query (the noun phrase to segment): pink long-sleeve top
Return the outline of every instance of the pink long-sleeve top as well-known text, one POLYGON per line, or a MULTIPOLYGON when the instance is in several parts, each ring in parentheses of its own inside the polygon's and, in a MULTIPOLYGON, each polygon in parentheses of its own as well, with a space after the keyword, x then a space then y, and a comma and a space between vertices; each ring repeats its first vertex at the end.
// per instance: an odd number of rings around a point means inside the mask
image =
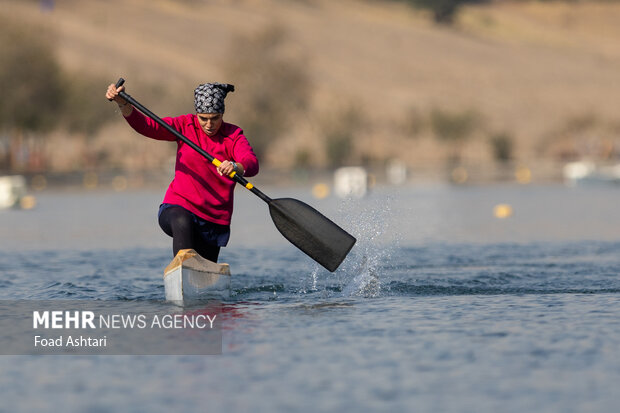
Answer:
MULTIPOLYGON (((130 126, 140 134, 156 140, 177 141, 177 152, 174 178, 170 184, 162 202, 181 206, 205 220, 222 225, 230 225, 233 209, 235 181, 226 176, 220 176, 215 167, 192 148, 180 140, 156 122, 134 109, 126 119, 130 126)), ((244 176, 249 177, 256 175, 259 168, 258 161, 241 128, 230 123, 223 122, 217 134, 210 137, 203 131, 195 114, 188 114, 182 116, 161 118, 168 124, 220 161, 229 160, 241 163, 245 169, 244 176)))

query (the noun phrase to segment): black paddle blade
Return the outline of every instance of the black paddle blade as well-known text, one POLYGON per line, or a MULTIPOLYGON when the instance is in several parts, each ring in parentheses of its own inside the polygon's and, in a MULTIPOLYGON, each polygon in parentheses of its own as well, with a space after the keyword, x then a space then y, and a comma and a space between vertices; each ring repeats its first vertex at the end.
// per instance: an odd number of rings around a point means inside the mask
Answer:
POLYGON ((331 272, 335 271, 347 255, 355 243, 356 239, 312 207, 298 200, 289 198, 272 199, 269 203, 269 211, 275 225, 282 235, 301 250, 331 272))

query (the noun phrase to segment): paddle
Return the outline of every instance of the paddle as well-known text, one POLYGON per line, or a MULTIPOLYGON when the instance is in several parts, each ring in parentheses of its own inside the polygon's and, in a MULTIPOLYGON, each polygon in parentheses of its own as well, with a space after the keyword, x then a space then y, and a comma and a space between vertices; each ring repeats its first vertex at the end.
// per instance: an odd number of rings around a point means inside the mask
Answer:
MULTIPOLYGON (((283 236, 314 260, 332 272, 340 265, 357 240, 336 224, 312 207, 298 200, 290 198, 271 199, 244 178, 234 172, 230 174, 230 178, 242 185, 268 204, 271 217, 276 227, 283 236)), ((119 95, 132 105, 196 151, 217 167, 222 163, 196 144, 173 128, 122 90, 119 95)), ((124 79, 120 78, 116 84, 117 88, 124 84, 124 79)))

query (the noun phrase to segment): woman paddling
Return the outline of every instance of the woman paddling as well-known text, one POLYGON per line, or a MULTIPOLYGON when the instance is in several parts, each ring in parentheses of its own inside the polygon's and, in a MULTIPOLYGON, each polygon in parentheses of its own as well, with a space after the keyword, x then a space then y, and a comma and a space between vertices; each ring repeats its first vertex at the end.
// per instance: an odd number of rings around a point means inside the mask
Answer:
POLYGON ((234 85, 215 83, 200 84, 194 91, 195 114, 163 118, 164 121, 217 159, 223 160, 217 169, 193 149, 155 122, 141 113, 118 94, 125 86, 117 88, 113 83, 107 89, 106 98, 116 102, 129 125, 140 134, 158 140, 177 141, 177 152, 174 178, 169 186, 159 210, 159 224, 165 233, 173 238, 173 252, 175 256, 182 249, 193 249, 205 258, 217 263, 220 247, 226 246, 229 240, 235 182, 228 177, 232 172, 249 177, 256 175, 259 168, 258 161, 241 128, 222 121, 225 110, 224 100, 228 92, 234 91, 234 85))

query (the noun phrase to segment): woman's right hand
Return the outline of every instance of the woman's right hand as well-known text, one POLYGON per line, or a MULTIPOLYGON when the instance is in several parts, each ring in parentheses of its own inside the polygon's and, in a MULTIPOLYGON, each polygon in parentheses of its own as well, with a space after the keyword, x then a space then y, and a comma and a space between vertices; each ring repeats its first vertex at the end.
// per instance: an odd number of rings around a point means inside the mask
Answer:
POLYGON ((119 96, 119 92, 124 91, 126 87, 122 86, 121 86, 117 88, 116 87, 114 83, 113 83, 108 86, 106 93, 106 98, 110 101, 114 101, 120 106, 124 106, 128 103, 126 100, 119 96))
POLYGON ((121 86, 117 88, 115 84, 110 84, 106 92, 106 98, 111 101, 115 101, 118 105, 124 117, 129 117, 133 111, 133 106, 129 104, 126 100, 122 98, 119 94, 122 91, 124 91, 125 87, 121 86))

